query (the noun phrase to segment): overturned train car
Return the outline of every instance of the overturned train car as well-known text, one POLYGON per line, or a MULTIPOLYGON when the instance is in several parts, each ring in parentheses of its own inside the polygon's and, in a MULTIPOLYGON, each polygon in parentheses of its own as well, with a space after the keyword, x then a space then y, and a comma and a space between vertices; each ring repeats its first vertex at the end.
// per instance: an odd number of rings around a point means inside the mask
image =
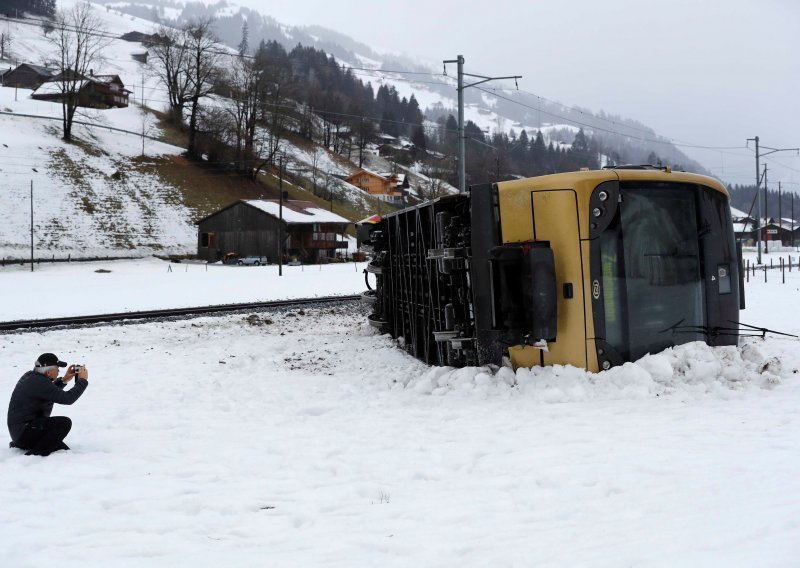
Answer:
POLYGON ((409 353, 429 364, 454 366, 500 364, 507 356, 515 368, 564 363, 597 372, 675 345, 698 340, 714 345, 736 345, 739 309, 744 306, 740 249, 735 244, 727 191, 720 182, 709 177, 649 167, 630 167, 550 175, 470 187, 469 193, 448 196, 362 223, 358 228, 360 244, 373 255, 366 271, 374 275, 375 287, 362 297, 374 306, 369 323, 398 339, 409 353))

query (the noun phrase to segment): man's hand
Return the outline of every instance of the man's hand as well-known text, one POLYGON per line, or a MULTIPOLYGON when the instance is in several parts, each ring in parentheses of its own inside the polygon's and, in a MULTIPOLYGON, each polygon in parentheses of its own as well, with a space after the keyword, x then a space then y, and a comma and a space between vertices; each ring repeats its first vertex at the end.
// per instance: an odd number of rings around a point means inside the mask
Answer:
POLYGON ((85 366, 81 366, 76 373, 75 365, 70 365, 65 375, 62 379, 63 383, 67 383, 77 376, 77 377, 88 381, 88 371, 85 366))
POLYGON ((75 375, 74 365, 70 365, 67 370, 65 374, 61 379, 62 382, 66 384, 67 383, 73 379, 75 375))

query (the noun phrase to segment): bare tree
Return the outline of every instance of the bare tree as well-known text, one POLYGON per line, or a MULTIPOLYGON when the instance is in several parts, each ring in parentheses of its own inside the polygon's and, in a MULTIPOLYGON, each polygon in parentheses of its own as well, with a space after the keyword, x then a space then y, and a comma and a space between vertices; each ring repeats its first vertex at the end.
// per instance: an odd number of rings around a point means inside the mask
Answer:
POLYGON ((426 178, 418 185, 418 190, 420 197, 424 200, 434 199, 448 194, 448 184, 444 180, 452 169, 452 165, 448 158, 438 158, 434 156, 429 156, 421 163, 420 173, 426 178))
POLYGON ((234 146, 238 172, 249 174, 253 166, 257 119, 262 95, 263 72, 254 60, 239 56, 234 61, 231 67, 225 74, 225 79, 230 91, 226 109, 234 125, 234 138, 232 142, 234 146))
POLYGON ((189 24, 186 28, 189 54, 188 65, 188 77, 190 89, 190 99, 189 136, 187 152, 190 157, 197 157, 198 153, 196 149, 198 112, 201 98, 210 94, 213 89, 213 79, 218 72, 218 63, 220 55, 217 39, 211 29, 211 19, 207 19, 189 24))
POLYGON ((189 49, 186 29, 173 28, 161 25, 157 32, 158 40, 149 47, 150 56, 149 71, 162 82, 166 88, 169 101, 169 113, 171 118, 177 125, 183 121, 183 111, 190 98, 190 83, 188 71, 189 49))
POLYGON ((112 41, 106 34, 102 23, 88 2, 78 2, 68 12, 61 11, 57 13, 53 27, 53 35, 46 37, 55 48, 54 64, 59 72, 55 81, 62 95, 62 119, 64 140, 71 141, 74 115, 80 101, 80 90, 88 79, 87 74, 91 74, 92 67, 102 63, 102 52, 112 41))
POLYGON ((10 50, 11 45, 13 38, 11 33, 7 30, 0 32, 0 59, 5 59, 6 55, 10 50))
POLYGON ((317 191, 318 189, 318 182, 320 178, 321 172, 319 167, 321 158, 325 154, 325 150, 320 146, 314 143, 310 151, 311 163, 311 171, 313 186, 313 191, 314 195, 318 195, 317 191))
POLYGON ((146 107, 143 101, 139 109, 139 120, 142 144, 141 156, 145 157, 145 140, 150 137, 154 131, 155 123, 153 116, 146 107))
POLYGON ((289 97, 292 85, 292 69, 283 59, 272 57, 266 45, 262 42, 255 56, 255 63, 261 74, 258 84, 259 93, 258 102, 259 107, 258 120, 263 126, 254 137, 254 145, 252 149, 255 158, 252 176, 254 180, 259 172, 268 164, 273 163, 280 150, 281 145, 292 110, 292 104, 289 97))

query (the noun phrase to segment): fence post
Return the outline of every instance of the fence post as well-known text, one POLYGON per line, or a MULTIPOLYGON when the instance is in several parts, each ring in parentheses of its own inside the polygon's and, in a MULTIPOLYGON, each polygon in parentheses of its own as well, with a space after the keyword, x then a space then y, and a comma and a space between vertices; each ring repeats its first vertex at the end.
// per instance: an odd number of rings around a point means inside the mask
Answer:
POLYGON ((746 279, 749 284, 750 272, 750 261, 748 258, 746 266, 746 279))
POLYGON ((782 283, 785 284, 785 274, 783 258, 781 256, 781 265, 782 279, 782 283))
POLYGON ((767 281, 767 268, 765 264, 764 266, 764 278, 765 284, 767 281))

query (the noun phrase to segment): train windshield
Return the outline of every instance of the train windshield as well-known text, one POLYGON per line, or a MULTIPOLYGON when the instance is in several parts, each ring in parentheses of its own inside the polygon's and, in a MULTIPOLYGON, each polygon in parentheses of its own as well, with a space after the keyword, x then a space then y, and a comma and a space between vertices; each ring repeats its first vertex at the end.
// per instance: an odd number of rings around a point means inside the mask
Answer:
POLYGON ((635 360, 648 353, 654 353, 677 344, 704 339, 701 329, 706 325, 704 290, 701 272, 701 254, 699 242, 696 187, 664 184, 641 186, 622 184, 620 188, 620 201, 615 220, 600 236, 605 330, 605 340, 627 360, 635 360))

